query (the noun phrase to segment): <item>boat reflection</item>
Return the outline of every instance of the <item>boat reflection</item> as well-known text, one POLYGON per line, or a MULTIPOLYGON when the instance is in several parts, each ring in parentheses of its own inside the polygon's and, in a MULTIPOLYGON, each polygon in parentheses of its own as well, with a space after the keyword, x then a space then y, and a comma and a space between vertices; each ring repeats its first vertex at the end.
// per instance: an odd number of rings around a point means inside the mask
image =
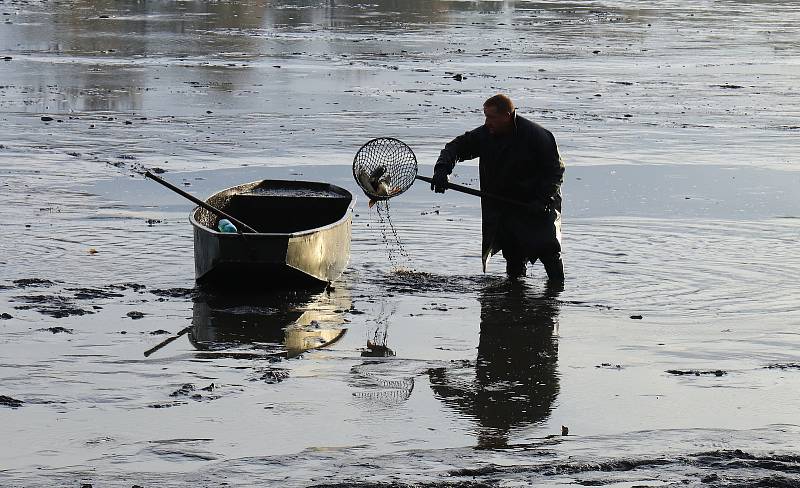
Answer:
POLYGON ((295 357, 306 351, 331 345, 341 339, 346 333, 344 313, 351 305, 350 295, 342 286, 319 293, 298 292, 280 292, 253 294, 221 295, 204 294, 193 304, 193 319, 189 339, 201 357, 235 357, 240 358, 295 357))
POLYGON ((428 371, 431 387, 436 397, 462 414, 478 422, 478 447, 492 448, 507 446, 510 431, 548 419, 559 390, 557 367, 558 344, 554 332, 557 328, 559 308, 556 298, 561 289, 549 288, 543 295, 538 295, 523 282, 505 281, 501 284, 490 286, 481 291, 479 297, 481 309, 480 337, 476 362, 457 368, 435 368, 428 371))

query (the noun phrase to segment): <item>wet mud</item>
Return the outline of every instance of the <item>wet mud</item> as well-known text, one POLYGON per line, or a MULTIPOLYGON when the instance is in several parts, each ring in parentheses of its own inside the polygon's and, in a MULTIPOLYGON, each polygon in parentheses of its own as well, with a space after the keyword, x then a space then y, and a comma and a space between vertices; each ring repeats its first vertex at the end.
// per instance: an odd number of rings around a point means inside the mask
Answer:
POLYGON ((50 316, 54 318, 63 318, 73 316, 79 316, 96 313, 92 310, 78 307, 71 299, 63 296, 55 295, 19 295, 12 298, 14 302, 22 302, 26 304, 13 306, 17 310, 34 310, 44 315, 50 316))
POLYGON ((725 376, 729 372, 721 370, 708 370, 704 371, 698 370, 667 370, 666 372, 669 374, 679 376, 684 376, 688 375, 692 376, 711 375, 718 377, 725 376))
POLYGON ((68 334, 72 334, 74 330, 61 327, 48 327, 50 328, 37 329, 40 331, 45 331, 50 332, 54 334, 63 333, 68 334))
MULTIPOLYGON (((23 295, 14 295, 10 297, 9 302, 22 304, 12 305, 15 310, 33 310, 39 313, 56 319, 93 314, 102 309, 103 305, 126 296, 123 292, 128 290, 139 292, 147 287, 134 283, 112 284, 94 288, 62 286, 65 281, 54 281, 38 278, 26 278, 12 281, 11 285, 6 285, 6 289, 35 290, 42 288, 57 289, 55 294, 42 294, 30 292, 23 295)), ((160 297, 167 296, 183 296, 194 291, 178 290, 152 290, 153 294, 160 297)), ((128 313, 129 317, 136 319, 145 316, 142 312, 133 311, 128 313)), ((9 319, 14 317, 8 315, 9 319)))
MULTIPOLYGON (((363 487, 448 486, 800 486, 796 392, 800 389, 798 315, 800 211, 796 92, 799 7, 789 2, 668 3, 395 2, 63 3, 33 1, 0 3, 0 120, 0 270, 0 482, 5 486, 359 486, 363 487), (511 95, 522 113, 553 131, 565 160, 564 251, 567 279, 563 288, 547 286, 541 265, 529 266, 527 278, 508 281, 500 255, 480 274, 480 200, 457 192, 435 195, 421 181, 386 205, 355 207, 350 266, 328 290, 284 294, 201 289, 194 285, 190 204, 139 176, 146 167, 201 198, 235 184, 267 178, 328 181, 359 193, 350 168, 355 150, 372 137, 395 136, 412 145, 422 174, 429 174, 443 143, 483 122, 479 103, 500 90, 511 95)), ((457 165, 452 181, 477 188, 478 175, 473 161, 457 165)))
POLYGON ((775 363, 777 364, 772 364, 767 366, 768 369, 777 369, 781 370, 794 369, 799 369, 800 371, 800 363, 775 363))
POLYGON ((13 408, 21 407, 24 403, 23 401, 4 395, 0 395, 0 405, 13 408))

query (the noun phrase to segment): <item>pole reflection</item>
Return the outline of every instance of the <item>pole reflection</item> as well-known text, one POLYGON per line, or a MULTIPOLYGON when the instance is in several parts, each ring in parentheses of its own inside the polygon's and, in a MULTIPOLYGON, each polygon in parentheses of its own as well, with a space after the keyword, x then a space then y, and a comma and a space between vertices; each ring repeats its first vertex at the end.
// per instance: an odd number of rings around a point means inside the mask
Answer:
POLYGON ((463 415, 477 422, 478 447, 490 448, 507 446, 511 431, 548 419, 559 390, 559 381, 557 369, 558 347, 556 334, 558 326, 559 305, 556 298, 562 289, 550 286, 539 296, 523 282, 505 281, 482 289, 478 297, 481 307, 480 336, 476 361, 457 368, 435 368, 428 371, 432 390, 437 398, 463 415))

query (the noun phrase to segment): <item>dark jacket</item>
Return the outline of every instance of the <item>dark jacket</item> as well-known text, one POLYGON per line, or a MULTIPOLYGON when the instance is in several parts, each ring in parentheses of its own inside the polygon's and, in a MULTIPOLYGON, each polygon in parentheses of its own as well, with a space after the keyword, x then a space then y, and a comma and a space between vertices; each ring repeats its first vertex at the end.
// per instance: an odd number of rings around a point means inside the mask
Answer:
POLYGON ((561 251, 560 217, 562 200, 560 187, 563 181, 564 166, 561 160, 556 142, 550 131, 516 114, 514 132, 504 137, 492 135, 485 126, 481 126, 450 141, 441 152, 433 171, 450 174, 457 162, 479 157, 480 187, 482 191, 515 199, 546 210, 536 211, 483 198, 481 202, 482 214, 482 248, 484 272, 488 257, 501 250, 533 260, 539 257, 555 254, 561 251))

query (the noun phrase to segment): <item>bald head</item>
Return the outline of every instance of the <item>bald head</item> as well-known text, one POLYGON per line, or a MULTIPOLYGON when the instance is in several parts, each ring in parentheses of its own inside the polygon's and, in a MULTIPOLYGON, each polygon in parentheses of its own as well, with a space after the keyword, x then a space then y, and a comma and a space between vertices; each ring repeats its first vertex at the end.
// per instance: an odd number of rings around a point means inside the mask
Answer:
POLYGON ((514 115, 515 108, 513 103, 509 97, 503 94, 498 94, 489 98, 484 102, 483 109, 485 117, 485 125, 492 135, 503 135, 513 131, 514 115))

